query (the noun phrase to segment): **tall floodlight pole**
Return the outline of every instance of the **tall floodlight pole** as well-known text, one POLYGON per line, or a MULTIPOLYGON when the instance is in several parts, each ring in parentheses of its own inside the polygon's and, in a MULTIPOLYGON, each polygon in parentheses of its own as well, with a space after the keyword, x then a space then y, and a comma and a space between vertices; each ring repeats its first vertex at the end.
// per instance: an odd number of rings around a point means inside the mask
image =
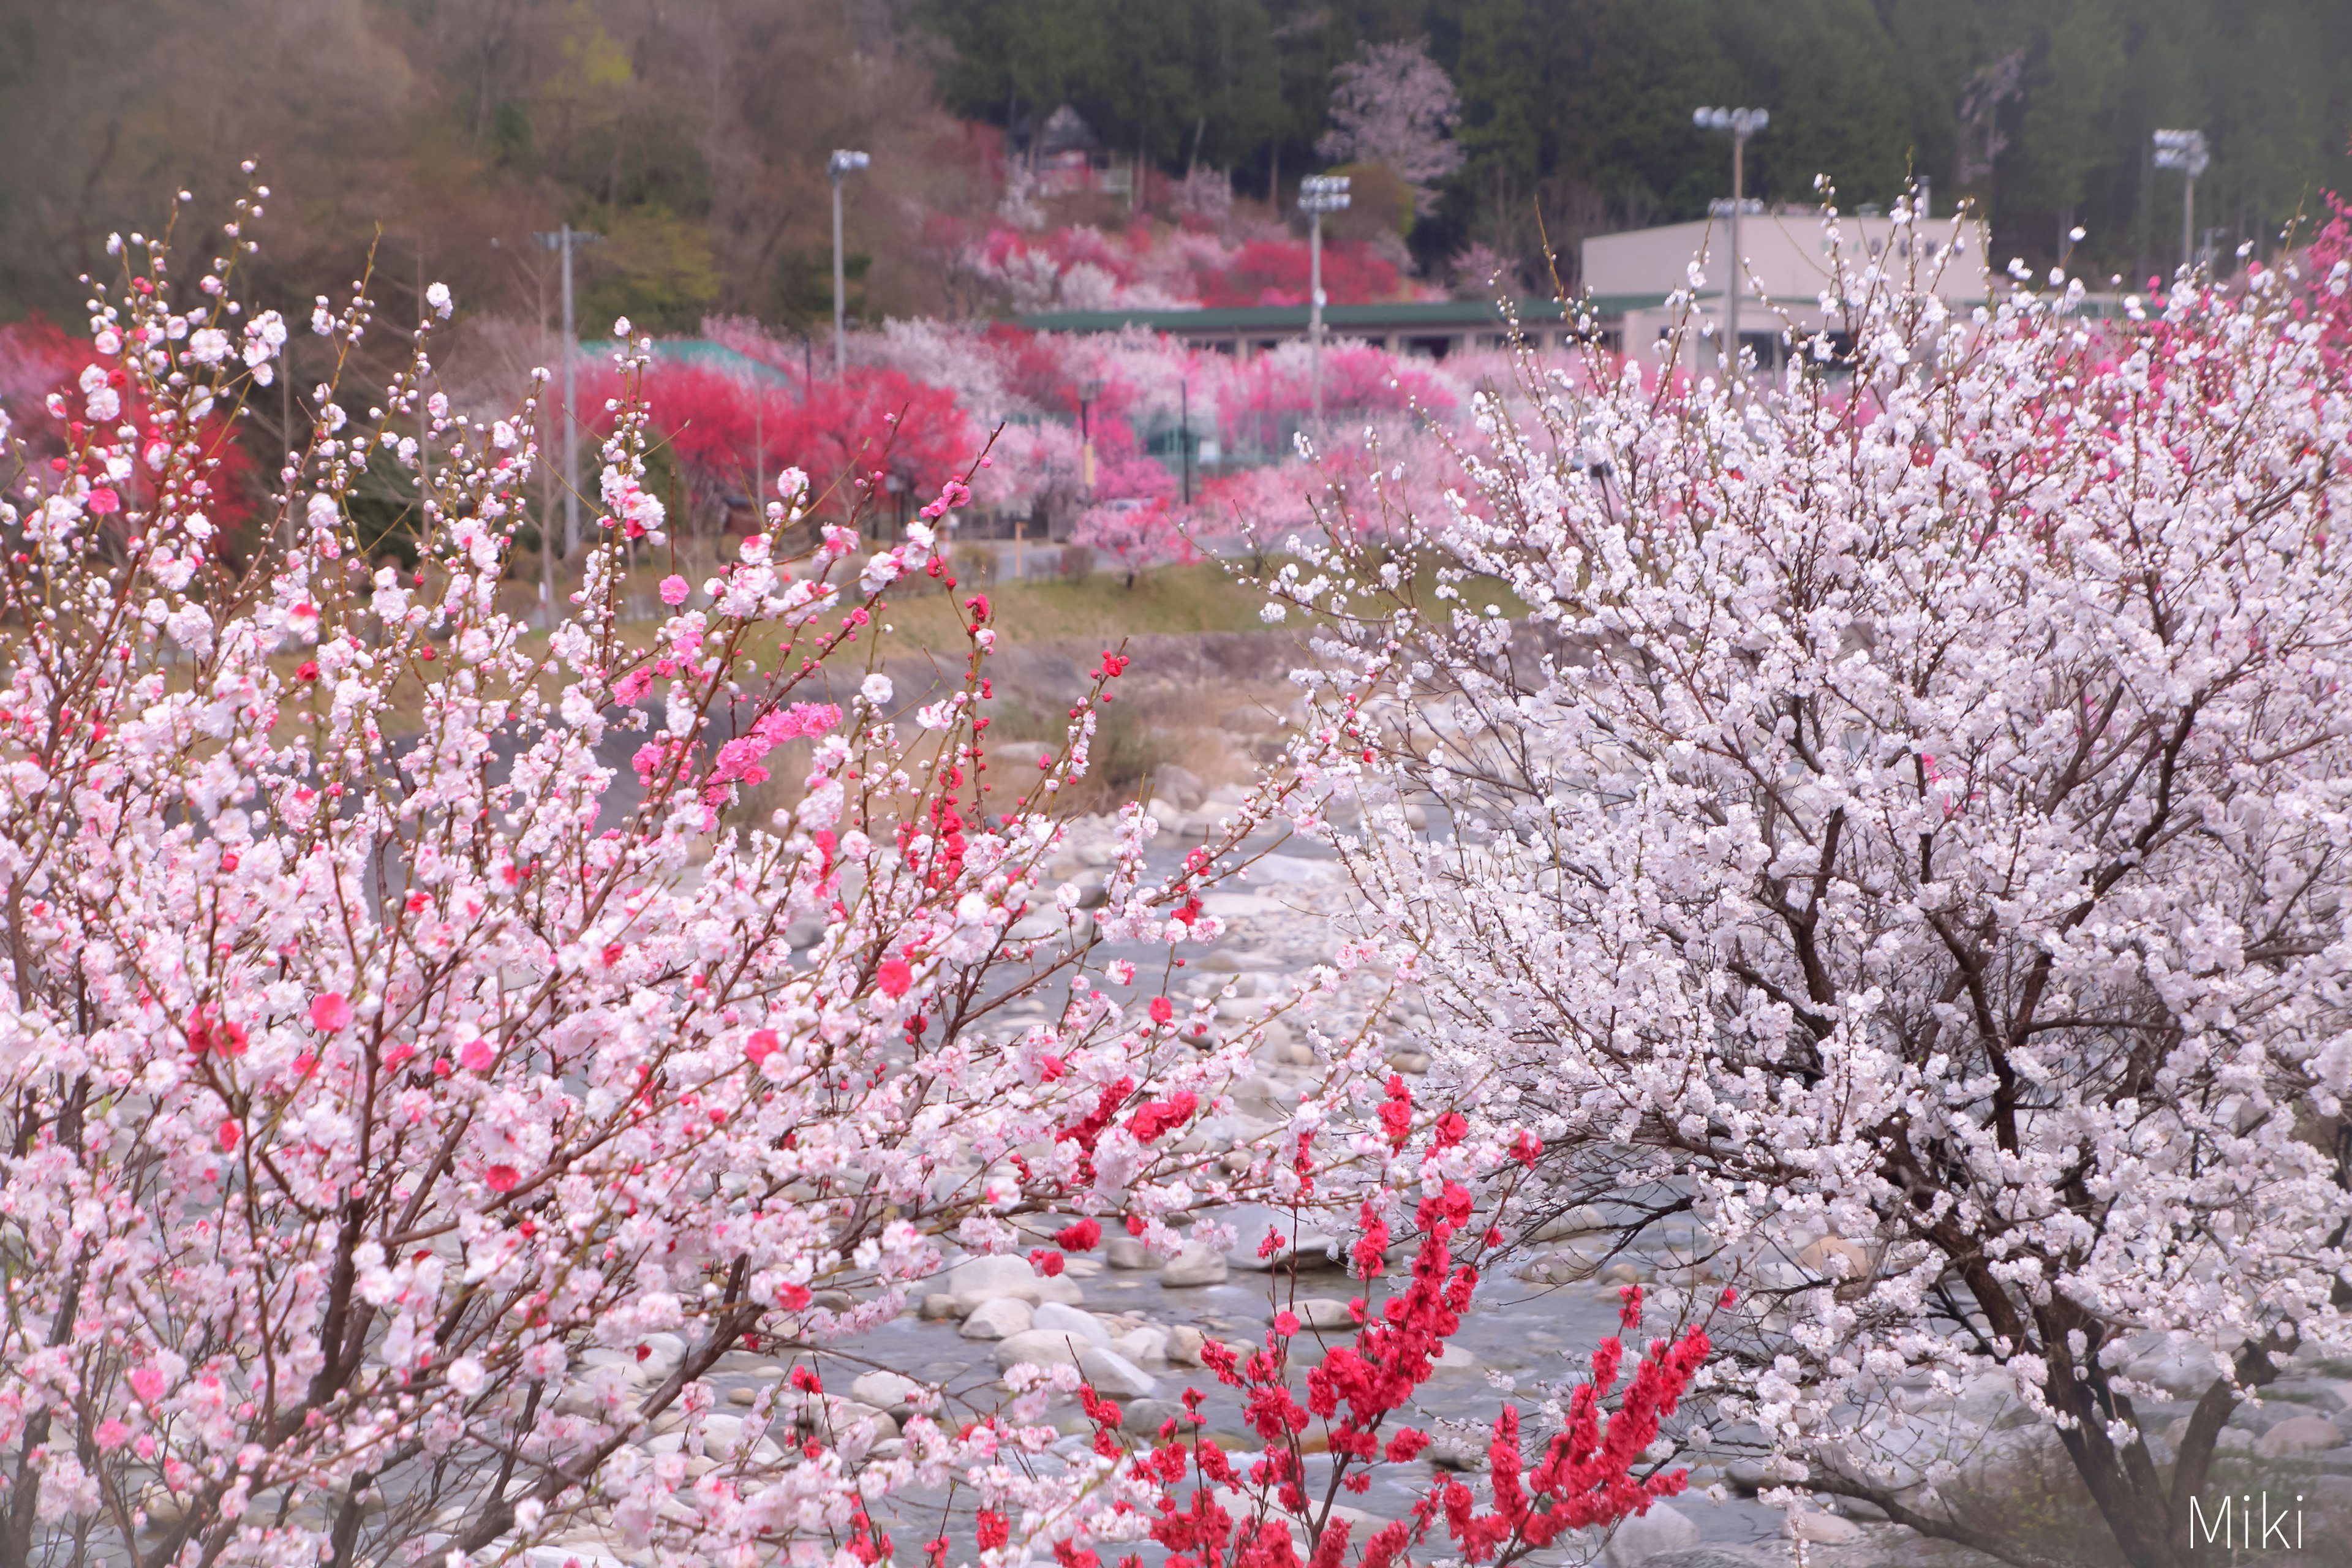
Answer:
MULTIPOLYGON (((572 256, 574 247, 601 241, 602 235, 572 228, 566 223, 558 231, 536 233, 535 239, 543 247, 560 252, 561 274, 562 426, 565 470, 563 484, 565 523, 562 552, 568 556, 579 543, 578 498, 577 422, 575 416, 575 364, 578 342, 575 324, 572 256)), ((542 539, 543 548, 552 542, 542 539)))
POLYGON ((835 379, 839 382, 845 371, 845 291, 843 230, 843 181, 846 173, 868 168, 871 155, 862 151, 835 150, 828 158, 827 171, 832 185, 834 314, 834 351, 835 379))
POLYGON ((1090 497, 1096 484, 1096 456, 1091 438, 1090 421, 1090 405, 1102 395, 1103 384, 1100 380, 1090 379, 1080 384, 1077 390, 1082 437, 1082 491, 1090 497))
POLYGON ((1323 214, 1345 209, 1350 205, 1349 176, 1311 176, 1302 181, 1298 205, 1310 218, 1310 312, 1309 328, 1313 425, 1318 437, 1323 434, 1322 368, 1323 311, 1326 301, 1321 281, 1321 226, 1323 214))
POLYGON ((1744 201, 1744 150, 1747 140, 1769 125, 1769 111, 1764 109, 1701 107, 1694 110, 1694 124, 1699 129, 1730 132, 1734 142, 1734 185, 1729 221, 1729 272, 1726 299, 1726 343, 1724 353, 1727 377, 1738 374, 1739 307, 1744 270, 1744 257, 1739 240, 1744 201))
POLYGON ((2194 218, 2194 183, 2210 163, 2209 152, 2202 130, 2159 129, 2153 132, 2154 163, 2157 168, 2180 169, 2185 174, 2184 190, 2182 266, 2184 273, 2193 272, 2196 261, 2194 218))

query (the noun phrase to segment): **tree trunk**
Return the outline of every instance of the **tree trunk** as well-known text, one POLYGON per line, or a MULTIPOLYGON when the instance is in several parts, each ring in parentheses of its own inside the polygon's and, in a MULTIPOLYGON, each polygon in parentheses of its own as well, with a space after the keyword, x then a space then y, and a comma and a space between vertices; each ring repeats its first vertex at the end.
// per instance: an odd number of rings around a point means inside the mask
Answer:
POLYGON ((2113 1392, 2095 1352, 2086 1358, 2088 1376, 2077 1380, 2063 1332, 2053 1335, 2050 1387, 2053 1405, 2075 1419, 2075 1426, 2060 1434, 2071 1458, 2132 1568, 2184 1568, 2205 1560, 2191 1534, 2190 1500, 2203 1492, 2219 1433, 2239 1397, 2238 1388, 2265 1386, 2280 1375, 2273 1352, 2289 1348, 2279 1341, 2242 1346, 2231 1377, 2217 1378, 2200 1399, 2175 1458, 2169 1485, 2157 1468, 2129 1399, 2113 1392), (2108 1412, 2130 1426, 2131 1441, 2119 1448, 2108 1436, 2108 1412))

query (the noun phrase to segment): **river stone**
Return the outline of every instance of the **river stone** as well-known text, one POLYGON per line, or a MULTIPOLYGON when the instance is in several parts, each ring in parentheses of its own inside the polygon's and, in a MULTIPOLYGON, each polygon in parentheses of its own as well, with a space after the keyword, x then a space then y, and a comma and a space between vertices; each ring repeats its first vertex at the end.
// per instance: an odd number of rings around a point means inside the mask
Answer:
POLYGON ((1528 1239, 1536 1241, 1558 1241, 1592 1233, 1607 1228, 1607 1222, 1601 1211, 1591 1205, 1575 1205, 1545 1219, 1529 1232, 1528 1239))
POLYGON ((970 1258, 957 1264, 945 1277, 946 1288, 954 1294, 959 1313, 967 1313, 986 1300, 1009 1297, 1034 1305, 1048 1302, 1078 1303, 1084 1294, 1075 1280, 1060 1276, 1040 1277, 1025 1258, 1005 1255, 970 1258))
POLYGON ((827 1396, 816 1403, 813 1412, 817 1435, 824 1440, 836 1442, 855 1430, 861 1422, 871 1421, 873 1439, 877 1441, 897 1436, 898 1433, 898 1423, 887 1412, 856 1400, 827 1396))
POLYGON ((1201 807, 1206 796, 1202 781, 1190 771, 1175 763, 1162 763, 1152 773, 1151 783, 1153 793, 1171 803, 1181 811, 1191 812, 1201 807))
POLYGON ((1797 1254, 1797 1262, 1812 1275, 1832 1279, 1856 1280, 1867 1279, 1874 1273, 1869 1249, 1859 1243, 1837 1237, 1823 1237, 1805 1245, 1797 1254))
POLYGON ((1430 1443, 1424 1452, 1429 1463, 1439 1468, 1462 1472, 1483 1473, 1491 1468, 1490 1437, 1474 1428, 1467 1430, 1440 1426, 1432 1431, 1430 1443))
POLYGON ((1799 1540, 1818 1544, 1846 1544, 1860 1539, 1864 1532, 1858 1524, 1837 1515, 1817 1510, 1792 1513, 1788 1520, 1789 1531, 1799 1540))
POLYGON ((1654 1502, 1645 1513, 1623 1520, 1612 1534, 1602 1559, 1612 1568, 1634 1568, 1664 1553, 1696 1546, 1701 1542, 1701 1531, 1695 1522, 1668 1505, 1654 1502))
POLYGON ((653 1332, 643 1335, 621 1348, 591 1350, 583 1356, 583 1364, 592 1367, 611 1365, 624 1368, 635 1382, 656 1383, 667 1377, 683 1359, 687 1344, 681 1337, 668 1332, 653 1332))
POLYGON ((1317 1330, 1349 1329, 1357 1326, 1348 1301, 1328 1298, 1306 1298, 1296 1302, 1292 1310, 1305 1327, 1317 1330))
POLYGON ((1193 1244, 1187 1246, 1160 1269, 1159 1281, 1165 1288, 1200 1287, 1223 1283, 1228 1276, 1228 1261, 1225 1257, 1203 1246, 1193 1244))
POLYGON ((1036 1331, 1049 1331, 1071 1333, 1096 1346, 1109 1346, 1111 1334, 1093 1314, 1078 1308, 1056 1303, 1046 1303, 1039 1306, 1033 1314, 1032 1328, 1036 1331))
MULTIPOLYGON (((598 1548, 608 1544, 601 1534, 583 1532, 534 1546, 523 1553, 522 1562, 529 1568, 568 1568, 572 1563, 581 1568, 626 1568, 620 1558, 598 1548)), ((176 1518, 165 1521, 152 1505, 149 1509, 150 1521, 160 1524, 176 1522, 176 1518)))
POLYGON ((1166 1354, 1171 1364, 1185 1366, 1198 1366, 1202 1364, 1201 1354, 1208 1338, 1202 1330, 1190 1325, 1175 1325, 1168 1330, 1166 1354))
POLYGON ((1157 1381, 1121 1355, 1104 1348, 1085 1344, 1077 1352, 1077 1364, 1082 1374, 1099 1394, 1118 1398, 1138 1398, 1151 1395, 1157 1389, 1157 1381))
POLYGON ((2266 1458, 2325 1451, 2342 1446, 2346 1440, 2340 1428, 2326 1417, 2311 1415, 2290 1416, 2267 1429, 2257 1440, 2253 1449, 2259 1457, 2266 1458))
POLYGON ((1294 1246, 1286 1239, 1269 1256, 1260 1257, 1255 1245, 1226 1255, 1233 1267, 1256 1272, 1265 1272, 1280 1268, 1300 1270, 1327 1268, 1344 1268, 1347 1264, 1347 1251, 1338 1239, 1323 1233, 1311 1231, 1299 1234, 1294 1246))
POLYGON ((892 1414, 894 1417, 913 1408, 914 1396, 923 1390, 923 1384, 901 1373, 886 1370, 874 1370, 861 1374, 851 1384, 850 1394, 858 1401, 892 1414))
POLYGON ((967 1316, 959 1331, 963 1337, 975 1340, 1002 1340, 1027 1331, 1034 1325, 1034 1310, 1029 1303, 1014 1297, 1000 1297, 982 1302, 967 1316))
POLYGON ((1062 1331, 1033 1329, 1009 1336, 998 1342, 992 1354, 997 1367, 1008 1369, 1022 1363, 1045 1367, 1077 1363, 1078 1348, 1095 1348, 1085 1338, 1062 1331))
POLYGON ((1034 1304, 1039 1299, 1036 1289, 1040 1279, 1026 1258, 1010 1254, 965 1258, 948 1271, 942 1279, 946 1290, 956 1298, 960 1310, 968 1311, 984 1300, 1010 1296, 1034 1304))
POLYGON ((2210 1352, 2192 1350, 2160 1352, 2136 1359, 2126 1366, 2126 1375, 2137 1381, 2152 1384, 2170 1394, 2189 1400, 2197 1397, 2221 1375, 2210 1352))
POLYGON ((1106 1243, 1104 1250, 1106 1262, 1112 1269, 1137 1270, 1151 1268, 1156 1265, 1146 1245, 1140 1240, 1131 1237, 1113 1237, 1106 1243))
POLYGON ((1184 1418, 1184 1409, 1180 1402, 1156 1398, 1141 1398, 1131 1401, 1123 1410, 1123 1427, 1138 1438, 1150 1438, 1157 1436, 1164 1425, 1171 1421, 1178 1422, 1178 1432, 1188 1434, 1195 1429, 1184 1418))

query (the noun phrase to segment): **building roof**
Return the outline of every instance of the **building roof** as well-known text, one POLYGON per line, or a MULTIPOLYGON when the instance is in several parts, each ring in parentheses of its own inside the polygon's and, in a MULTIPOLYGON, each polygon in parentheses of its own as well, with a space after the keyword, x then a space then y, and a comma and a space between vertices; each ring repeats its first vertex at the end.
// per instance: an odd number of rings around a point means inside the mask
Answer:
MULTIPOLYGON (((1017 325, 1038 331, 1105 332, 1133 326, 1169 334, 1263 332, 1272 336, 1305 331, 1310 318, 1307 305, 1042 312, 1017 318, 1017 325)), ((1326 306, 1322 314, 1328 330, 1338 331, 1411 332, 1416 330, 1450 332, 1503 326, 1500 306, 1490 300, 1439 300, 1326 306)), ((1660 295, 1595 296, 1588 307, 1602 318, 1622 315, 1628 310, 1651 308, 1664 302, 1660 295)), ((1523 322, 1559 321, 1566 316, 1560 302, 1553 300, 1531 299, 1513 301, 1513 317, 1523 322)))
MULTIPOLYGON (((798 389, 803 377, 751 358, 732 348, 711 340, 698 338, 658 338, 652 342, 652 356, 658 361, 687 364, 746 380, 798 389)), ((617 340, 591 338, 583 340, 582 350, 600 354, 615 352, 623 346, 617 340)))
MULTIPOLYGON (((1740 241, 1748 282, 1742 293, 1752 303, 1760 296, 1801 311, 1811 308, 1842 263, 1851 275, 1876 264, 1900 275, 1911 273, 1916 247, 1917 281, 1950 302, 1982 300, 1990 293, 1989 234, 1980 221, 1930 218, 1916 224, 1888 216, 1840 214, 1833 233, 1818 212, 1749 212, 1743 216, 1740 241)), ((1728 271, 1729 226, 1725 219, 1708 219, 1591 237, 1582 242, 1582 278, 1598 291, 1612 294, 1686 289, 1694 260, 1706 279, 1696 297, 1720 300, 1728 271)))
POLYGON ((1069 152, 1092 152, 1099 149, 1103 143, 1092 128, 1072 106, 1066 102, 1055 109, 1045 121, 1039 134, 1039 152, 1047 155, 1069 152))

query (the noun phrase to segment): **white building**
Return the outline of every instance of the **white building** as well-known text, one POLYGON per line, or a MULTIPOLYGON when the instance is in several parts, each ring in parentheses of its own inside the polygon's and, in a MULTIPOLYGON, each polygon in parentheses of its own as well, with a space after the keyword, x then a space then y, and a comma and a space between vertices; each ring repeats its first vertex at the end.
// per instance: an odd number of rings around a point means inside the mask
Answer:
MULTIPOLYGON (((1740 343, 1768 370, 1786 362, 1791 336, 1804 340, 1838 324, 1825 318, 1819 299, 1840 269, 1856 279, 1874 264, 1909 270, 1916 287, 1963 310, 1990 298, 1989 235, 1979 220, 1931 217, 1916 225, 1887 216, 1842 215, 1831 226, 1811 207, 1767 211, 1752 201, 1740 217, 1739 242, 1748 262, 1739 307, 1740 343)), ((1710 219, 1592 237, 1584 241, 1582 279, 1607 326, 1621 331, 1624 352, 1648 358, 1651 345, 1668 336, 1686 312, 1695 316, 1680 362, 1687 368, 1711 372, 1720 366, 1729 269, 1728 202, 1710 219), (1690 269, 1696 261, 1703 279, 1689 306, 1668 308, 1665 296, 1690 288, 1690 269)))

